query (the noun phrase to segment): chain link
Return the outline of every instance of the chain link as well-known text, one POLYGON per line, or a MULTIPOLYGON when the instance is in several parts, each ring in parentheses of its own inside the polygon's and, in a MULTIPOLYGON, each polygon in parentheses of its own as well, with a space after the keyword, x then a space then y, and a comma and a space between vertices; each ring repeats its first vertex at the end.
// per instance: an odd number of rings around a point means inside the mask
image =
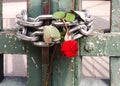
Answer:
MULTIPOLYGON (((60 27, 61 26, 65 26, 63 22, 59 21, 53 21, 52 24, 54 26, 60 27)), ((66 25, 69 26, 73 26, 78 25, 78 20, 76 20, 72 22, 66 22, 66 25)))
MULTIPOLYGON (((41 47, 48 47, 52 46, 57 43, 60 43, 60 40, 54 38, 52 39, 52 43, 50 44, 45 43, 43 39, 44 31, 44 21, 46 20, 51 22, 51 26, 52 25, 58 28, 58 29, 62 27, 65 27, 64 23, 62 21, 58 20, 52 18, 52 15, 40 15, 37 17, 36 18, 28 17, 27 11, 22 9, 21 14, 16 15, 17 20, 16 24, 17 22, 17 27, 16 27, 18 31, 17 30, 17 34, 16 34, 19 39, 26 41, 32 42, 33 45, 41 47)), ((94 28, 92 27, 93 23, 93 19, 87 11, 81 11, 84 12, 85 18, 84 22, 83 19, 81 17, 76 19, 72 22, 66 22, 66 24, 69 28, 69 32, 73 40, 78 39, 85 35, 86 36, 90 35, 93 32, 94 28)))

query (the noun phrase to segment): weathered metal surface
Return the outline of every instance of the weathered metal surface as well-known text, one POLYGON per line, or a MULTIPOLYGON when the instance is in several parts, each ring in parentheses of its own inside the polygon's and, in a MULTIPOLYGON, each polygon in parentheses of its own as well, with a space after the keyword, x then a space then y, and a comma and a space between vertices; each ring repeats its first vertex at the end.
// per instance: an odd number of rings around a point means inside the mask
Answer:
MULTIPOLYGON (((55 11, 59 10, 70 11, 72 8, 72 0, 64 0, 66 1, 60 0, 51 0, 51 13, 53 13, 55 11), (66 5, 66 3, 67 3, 67 4, 66 5), (69 4, 68 5, 68 3, 69 3, 69 4)), ((73 0, 75 1, 74 4, 75 4, 74 7, 76 10, 80 10, 81 8, 80 9, 81 5, 81 0, 73 0)))
MULTIPOLYGON (((42 69, 41 64, 41 49, 32 45, 29 43, 26 44, 26 48, 24 45, 24 42, 20 41, 13 35, 4 35, 6 34, 2 35, 1 34, 0 39, 3 41, 0 41, 1 47, 0 51, 1 53, 5 53, 24 54, 26 51, 28 58, 28 86, 41 86, 42 82, 41 74, 42 69)), ((79 56, 73 59, 62 58, 60 51, 58 49, 58 53, 55 59, 53 66, 53 70, 52 77, 51 86, 78 86, 79 82, 80 82, 81 72, 81 58, 79 56)), ((28 13, 29 11, 29 16, 35 17, 39 15, 40 14, 42 14, 42 10, 41 10, 43 6, 42 3, 43 2, 42 0, 38 0, 34 1, 35 0, 30 0, 29 2, 29 6, 28 13)), ((53 0, 51 6, 52 7, 51 12, 52 14, 55 10, 56 12, 58 9, 67 11, 71 10, 72 6, 72 4, 71 0, 67 0, 63 2, 63 0, 53 0), (68 4, 66 6, 66 3, 70 3, 68 4), (58 5, 59 2, 59 7, 58 5), (58 7, 60 8, 57 8, 58 7)), ((79 5, 78 5, 79 0, 75 0, 75 9, 77 10, 79 9, 79 5)), ((1 24, 2 26, 2 23, 1 24)), ((60 50, 60 47, 59 48, 60 50)))
POLYGON ((33 44, 28 43, 27 46, 27 55, 28 69, 28 86, 42 86, 42 82, 41 73, 42 75, 41 70, 42 69, 41 62, 42 64, 41 59, 41 49, 37 47, 32 45, 33 44))
POLYGON ((49 64, 49 48, 44 47, 43 49, 42 47, 42 56, 39 58, 42 58, 42 75, 41 73, 42 77, 42 86, 45 86, 48 74, 49 64))
POLYGON ((41 73, 42 77, 42 86, 46 86, 47 76, 48 78, 48 72, 49 64, 42 64, 42 75, 41 73))
POLYGON ((110 76, 111 80, 111 85, 109 86, 120 86, 120 80, 119 82, 120 78, 120 57, 118 57, 114 56, 116 57, 111 57, 110 62, 110 69, 111 67, 110 72, 111 78, 110 76))
MULTIPOLYGON (((112 56, 110 58, 110 75, 111 83, 110 81, 111 85, 109 86, 120 86, 120 81, 119 83, 120 77, 120 54, 119 54, 120 52, 118 52, 120 49, 120 46, 117 46, 117 49, 118 51, 116 51, 118 54, 119 55, 112 56)), ((120 33, 119 30, 120 32, 120 8, 119 10, 120 6, 120 0, 112 0, 112 6, 111 4, 112 8, 111 6, 112 10, 111 14, 112 16, 111 29, 112 33, 114 31, 115 33, 115 31, 119 33, 120 33)), ((116 42, 120 43, 120 42, 119 38, 115 38, 117 39, 113 42, 118 43, 116 42)), ((112 51, 116 52, 115 51, 114 47, 112 50, 112 51)))
POLYGON ((42 10, 43 12, 42 7, 42 2, 45 0, 27 0, 28 2, 28 8, 29 16, 34 17, 35 18, 41 14, 42 14, 42 10))
MULTIPOLYGON (((65 57, 62 57, 60 51, 61 50, 58 50, 56 55, 55 58, 53 66, 54 68, 53 67, 52 80, 52 85, 50 86, 79 86, 78 84, 80 83, 81 73, 81 59, 82 58, 78 57, 71 59, 69 59, 65 57)), ((59 47, 60 49, 60 46, 59 47)))
POLYGON ((118 0, 111 0, 112 4, 111 2, 111 9, 112 7, 111 12, 111 20, 112 18, 111 22, 112 20, 111 25, 111 31, 114 32, 112 31, 116 32, 120 31, 120 8, 119 10, 120 6, 120 1, 118 0))
MULTIPOLYGON (((53 70, 51 82, 51 86, 78 86, 78 84, 80 76, 78 75, 80 75, 79 71, 80 67, 78 64, 79 60, 80 62, 80 57, 78 56, 77 58, 73 59, 62 58, 60 51, 60 46, 58 49, 58 53, 56 57, 55 55, 55 60, 53 66, 53 70)), ((41 75, 42 77, 41 72, 42 72, 41 67, 42 69, 41 64, 42 64, 41 55, 41 49, 37 47, 30 45, 29 44, 27 49, 28 51, 27 56, 28 54, 28 86, 41 86, 42 82, 41 75)), ((34 1, 35 0, 30 0, 29 5, 29 16, 35 17, 39 15, 40 14, 42 14, 42 10, 41 10, 43 6, 42 3, 43 1, 42 0, 38 0, 34 1)), ((64 0, 66 1, 60 0, 51 0, 51 13, 56 12, 58 8, 57 9, 58 3, 60 3, 59 6, 60 9, 67 11, 71 10, 72 3, 71 0, 64 0), (66 6, 66 3, 70 3, 68 4, 66 6)), ((76 2, 76 3, 80 0, 75 0, 76 2)), ((79 5, 74 5, 77 6, 76 8, 78 8, 78 6, 79 5)))
MULTIPOLYGON (((42 77, 41 73, 42 75, 42 71, 41 68, 42 70, 41 62, 42 64, 41 60, 42 62, 41 54, 42 50, 38 47, 31 45, 33 44, 28 43, 27 46, 27 51, 28 49, 27 53, 28 59, 27 58, 28 64, 28 86, 42 86, 42 78, 41 75, 42 77)), ((28 6, 28 10, 29 16, 34 17, 34 18, 41 14, 42 14, 42 0, 28 0, 28 4, 29 2, 28 6)))
POLYGON ((119 42, 120 38, 120 33, 115 33, 111 32, 113 33, 100 34, 96 36, 90 36, 92 37, 88 36, 90 37, 83 37, 85 38, 81 39, 80 44, 81 52, 80 52, 82 56, 120 56, 120 48, 119 50, 120 44, 120 40, 119 42), (85 46, 89 44, 86 44, 90 42, 94 44, 94 46, 92 45, 89 46, 89 49, 84 48, 87 47, 85 46), (88 50, 92 48, 93 48, 92 50, 88 50))
MULTIPOLYGON (((82 76, 82 56, 79 56, 75 58, 74 61, 74 69, 75 67, 74 71, 75 69, 74 74, 74 86, 79 86, 80 82, 81 84, 82 76)), ((79 50, 80 50, 80 49, 79 48, 79 50)), ((80 55, 80 54, 79 53, 79 55, 80 55)))
POLYGON ((0 41, 1 39, 0 44, 0 53, 14 54, 25 54, 25 43, 22 41, 18 40, 16 36, 11 34, 0 34, 0 41))
POLYGON ((52 82, 52 86, 68 86, 66 85, 70 86, 74 86, 74 70, 75 72, 74 65, 74 59, 71 60, 64 57, 63 59, 62 57, 59 53, 58 55, 60 55, 56 57, 54 63, 53 67, 54 65, 53 73, 52 82))
MULTIPOLYGON (((59 51, 57 51, 53 65, 53 69, 52 78, 51 82, 52 80, 51 86, 79 86, 81 80, 82 74, 82 70, 81 72, 82 68, 82 57, 79 57, 79 56, 75 58, 71 59, 65 58, 67 57, 62 57, 62 56, 59 49, 57 50, 59 51)), ((61 46, 57 47, 60 48, 60 47, 61 46)))
MULTIPOLYGON (((48 75, 49 63, 49 47, 43 47, 42 50, 42 86, 46 86, 44 85, 48 86, 47 85, 49 86, 49 83, 46 84, 47 79, 48 75)), ((43 14, 50 14, 50 0, 46 0, 44 1, 43 2, 43 14)), ((45 25, 49 25, 49 22, 47 21, 45 21, 45 25)))
MULTIPOLYGON (((69 59, 65 57, 63 57, 61 56, 60 47, 58 49, 57 56, 55 56, 55 58, 53 66, 52 81, 51 86, 78 86, 79 82, 80 82, 81 74, 81 67, 82 67, 80 62, 81 60, 81 58, 79 56, 73 59, 69 59)), ((57 11, 59 8, 59 10, 63 10, 68 11, 72 9, 72 0, 64 0, 66 1, 60 0, 53 0, 53 4, 52 2, 53 6, 52 4, 51 7, 52 5, 51 12, 57 11), (57 4, 58 2, 59 6, 57 4), (58 6, 58 8, 55 7, 58 6)), ((77 10, 79 9, 78 5, 79 0, 75 0, 75 3, 78 3, 76 4, 75 5, 75 9, 77 10)))

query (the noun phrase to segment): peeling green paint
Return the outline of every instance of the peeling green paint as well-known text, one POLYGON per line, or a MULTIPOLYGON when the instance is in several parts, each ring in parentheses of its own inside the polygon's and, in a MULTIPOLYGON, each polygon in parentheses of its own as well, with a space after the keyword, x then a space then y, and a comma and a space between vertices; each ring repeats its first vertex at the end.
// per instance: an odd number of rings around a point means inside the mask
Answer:
MULTIPOLYGON (((71 64, 71 59, 62 58, 60 51, 60 47, 59 46, 57 54, 58 53, 55 57, 55 60, 53 64, 53 71, 51 79, 51 86, 78 86, 79 81, 81 77, 80 76, 78 71, 80 67, 79 67, 78 63, 80 60, 79 56, 72 60, 72 62, 71 64), (72 72, 71 70, 72 67, 72 72), (74 70, 76 71, 73 71, 74 70)), ((27 52, 28 58, 28 74, 29 78, 28 79, 28 86, 34 86, 32 85, 41 86, 42 84, 42 78, 41 80, 42 75, 41 75, 42 70, 40 69, 44 68, 40 66, 42 66, 41 59, 41 48, 33 46, 33 45, 30 44, 26 46, 28 47, 28 48, 26 52, 27 52), (40 62, 36 63, 38 67, 36 70, 36 67, 35 62, 38 61, 40 62), (32 59, 32 58, 35 60, 34 62, 32 59), (34 81, 33 79, 34 77, 34 81)), ((60 3, 59 7, 61 10, 70 11, 72 7, 71 8, 72 3, 71 0, 64 0, 66 1, 60 0, 51 0, 51 13, 52 13, 58 10, 57 5, 59 3, 60 3), (66 5, 66 3, 68 3, 69 1, 69 4, 66 5)), ((30 6, 28 12, 29 10, 29 16, 35 17, 39 15, 40 14, 42 14, 42 10, 39 9, 43 9, 43 0, 36 0, 34 4, 34 0, 30 0, 30 6)), ((78 2, 80 0, 75 0, 75 4, 76 3, 75 6, 76 10, 78 10, 78 2)), ((53 47, 51 47, 51 52, 50 50, 51 54, 53 50, 53 47)), ((51 55, 50 56, 51 58, 51 55)))
POLYGON ((120 55, 119 51, 120 52, 119 46, 120 48, 120 41, 119 43, 120 37, 120 33, 114 32, 115 33, 111 33, 101 34, 93 37, 92 35, 90 38, 90 36, 85 39, 81 39, 80 45, 81 49, 81 55, 84 56, 119 56, 120 55), (85 47, 87 42, 91 42, 94 43, 94 47, 95 46, 93 51, 89 52, 86 51, 84 47, 85 47))
POLYGON ((0 34, 0 40, 3 40, 1 41, 0 42, 0 46, 1 44, 0 51, 1 53, 14 54, 24 54, 25 52, 26 51, 21 48, 24 46, 25 46, 25 42, 18 40, 14 35, 10 35, 6 34, 8 35, 4 34, 0 34))

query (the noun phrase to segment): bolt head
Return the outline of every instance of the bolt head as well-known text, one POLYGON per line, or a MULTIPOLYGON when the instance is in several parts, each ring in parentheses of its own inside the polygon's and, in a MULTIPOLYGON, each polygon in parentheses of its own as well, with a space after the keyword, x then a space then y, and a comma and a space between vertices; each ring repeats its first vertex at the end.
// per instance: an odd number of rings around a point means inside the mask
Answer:
POLYGON ((94 43, 90 42, 86 42, 85 47, 84 47, 87 52, 89 52, 93 51, 95 46, 94 43))

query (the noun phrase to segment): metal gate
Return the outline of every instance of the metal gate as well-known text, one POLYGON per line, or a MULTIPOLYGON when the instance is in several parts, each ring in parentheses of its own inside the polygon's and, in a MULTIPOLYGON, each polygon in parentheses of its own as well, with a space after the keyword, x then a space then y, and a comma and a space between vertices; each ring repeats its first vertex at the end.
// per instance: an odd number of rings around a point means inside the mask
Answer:
MULTIPOLYGON (((118 86, 120 85, 119 80, 120 76, 120 72, 119 68, 120 62, 119 55, 120 57, 120 51, 119 46, 120 48, 120 41, 119 43, 120 38, 119 27, 119 15, 120 1, 118 0, 112 0, 111 3, 111 28, 109 33, 101 33, 98 35, 90 36, 82 38, 79 41, 79 56, 73 59, 71 59, 61 58, 61 54, 59 48, 57 51, 57 55, 56 53, 55 59, 53 63, 53 70, 51 80, 50 82, 51 86, 79 86, 79 82, 80 84, 82 73, 81 75, 82 65, 82 56, 110 56, 110 73, 111 79, 110 86, 118 86)), ((43 61, 42 57, 52 57, 51 53, 53 50, 54 46, 49 48, 49 52, 47 48, 41 48, 34 46, 31 43, 27 42, 19 41, 15 35, 15 30, 3 30, 2 27, 2 0, 0 2, 0 18, 1 16, 0 23, 0 30, 1 28, 0 37, 0 53, 1 51, 0 58, 0 80, 2 81, 4 77, 3 70, 3 54, 25 54, 27 55, 28 67, 28 77, 27 82, 28 80, 28 86, 42 86, 44 83, 44 75, 45 75, 44 71, 46 67, 47 62, 44 62, 44 65, 42 65, 44 60, 43 61), (45 52, 49 53, 48 54, 48 56, 44 55, 46 54, 45 52), (43 51, 44 49, 44 53, 43 51), (37 64, 37 68, 36 66, 37 64)), ((37 17, 38 15, 43 14, 43 11, 39 9, 43 9, 44 6, 43 5, 44 2, 47 2, 47 0, 27 0, 27 5, 29 16, 33 17, 37 17)), ((69 11, 72 6, 72 0, 64 0, 66 1, 60 0, 53 0, 49 1, 51 2, 50 6, 51 6, 50 12, 52 13, 56 11, 57 11, 57 3, 60 2, 61 2, 61 8, 62 8, 67 11, 69 11), (66 3, 67 5, 64 4, 66 3)), ((73 0, 75 1, 74 6, 75 4, 75 10, 77 10, 79 9, 81 5, 80 5, 82 1, 80 0, 73 0)))
MULTIPOLYGON (((3 70, 3 54, 25 54, 27 55, 27 59, 28 63, 27 62, 28 67, 27 72, 28 70, 27 85, 30 86, 42 86, 45 82, 44 77, 45 75, 44 71, 46 67, 43 67, 47 64, 42 65, 42 55, 45 56, 46 52, 47 52, 49 56, 47 57, 51 57, 51 54, 48 53, 52 52, 54 46, 49 48, 49 52, 45 47, 44 49, 39 47, 33 46, 31 43, 27 42, 20 41, 15 35, 15 30, 3 30, 2 23, 2 0, 0 2, 0 22, 0 27, 1 31, 0 34, 0 39, 2 40, 0 44, 1 48, 0 49, 1 54, 0 55, 0 80, 2 81, 4 77, 3 70), (41 51, 44 50, 44 52, 41 51), (36 66, 37 64, 37 68, 36 66)), ((71 64, 71 60, 67 59, 60 58, 61 56, 58 49, 58 55, 57 53, 56 58, 54 62, 55 67, 54 67, 51 79, 51 85, 54 86, 76 86, 78 85, 78 81, 80 76, 78 76, 80 72, 77 71, 78 69, 78 62, 80 58, 73 59, 73 61, 71 64), (76 71, 69 71, 69 72, 66 70, 71 70, 69 69, 73 67, 75 67, 75 69, 76 71), (64 62, 64 66, 63 64, 64 62)), ((43 9, 43 4, 49 0, 27 0, 27 5, 29 16, 34 17, 34 18, 43 13, 41 9, 43 9)), ((64 1, 60 0, 61 4, 61 8, 66 9, 64 10, 68 10, 71 8, 72 2, 69 0, 64 1), (71 4, 66 7, 62 7, 64 4, 69 2, 71 4)), ((52 13, 57 10, 57 6, 58 0, 51 0, 51 13, 52 13)), ((75 5, 76 11, 78 8, 78 0, 75 0, 75 1, 76 7, 75 5)))

